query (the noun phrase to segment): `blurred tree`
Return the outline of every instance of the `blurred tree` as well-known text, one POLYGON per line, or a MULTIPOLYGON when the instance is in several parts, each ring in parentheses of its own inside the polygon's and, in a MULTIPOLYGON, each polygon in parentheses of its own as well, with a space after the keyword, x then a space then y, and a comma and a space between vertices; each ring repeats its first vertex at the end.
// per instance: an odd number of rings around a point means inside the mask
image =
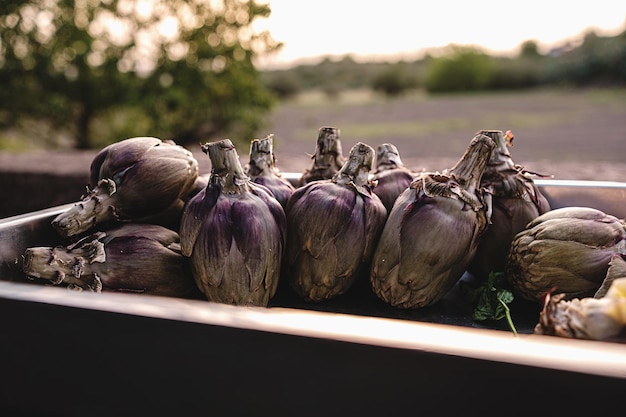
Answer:
POLYGON ((430 62, 425 81, 426 89, 430 92, 450 92, 475 91, 484 89, 489 81, 493 70, 493 63, 490 57, 478 48, 473 46, 449 45, 444 51, 443 55, 434 59, 430 62))
POLYGON ((282 45, 273 40, 268 32, 255 33, 252 27, 253 19, 270 15, 270 6, 257 4, 255 0, 217 0, 212 2, 192 0, 3 0, 0 10, 0 122, 6 127, 28 120, 45 120, 60 129, 67 129, 74 137, 77 148, 93 147, 93 122, 113 109, 129 107, 131 111, 122 113, 128 117, 144 117, 145 134, 174 139, 180 143, 197 142, 216 135, 244 134, 246 143, 262 123, 264 113, 271 109, 274 97, 263 86, 253 63, 255 56, 277 50, 282 45))
POLYGON ((541 56, 538 46, 537 42, 533 40, 528 40, 521 43, 520 49, 519 58, 535 58, 541 56))

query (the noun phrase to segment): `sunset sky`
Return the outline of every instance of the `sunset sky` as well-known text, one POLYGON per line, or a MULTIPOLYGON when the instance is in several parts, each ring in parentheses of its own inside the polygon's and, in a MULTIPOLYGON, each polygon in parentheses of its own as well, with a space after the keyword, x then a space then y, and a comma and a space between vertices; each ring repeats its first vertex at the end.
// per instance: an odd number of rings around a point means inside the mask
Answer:
POLYGON ((535 40, 544 51, 567 40, 576 40, 584 32, 593 28, 599 35, 615 35, 626 28, 626 1, 598 0, 583 2, 540 0, 511 1, 475 0, 464 1, 438 0, 431 1, 393 0, 376 1, 370 0, 268 0, 272 11, 270 18, 258 23, 257 27, 268 29, 275 39, 284 43, 284 47, 280 53, 261 61, 260 66, 275 67, 322 56, 337 56, 352 54, 357 58, 376 56, 380 58, 416 58, 423 49, 442 47, 449 44, 478 45, 490 53, 512 53, 526 40, 535 40))

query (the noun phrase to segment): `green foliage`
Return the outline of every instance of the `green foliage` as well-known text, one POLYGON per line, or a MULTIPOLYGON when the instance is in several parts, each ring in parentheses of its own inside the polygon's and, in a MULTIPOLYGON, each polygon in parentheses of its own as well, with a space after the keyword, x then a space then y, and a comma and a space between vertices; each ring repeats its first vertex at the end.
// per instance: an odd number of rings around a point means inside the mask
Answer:
MULTIPOLYGON (((102 130, 115 109, 127 109, 129 115, 136 114, 146 126, 145 134, 195 142, 218 135, 244 135, 246 139, 262 125, 264 115, 273 106, 273 96, 261 83, 259 74, 252 63, 256 55, 270 52, 280 47, 267 32, 253 33, 250 25, 255 18, 269 16, 269 5, 258 5, 255 1, 225 0, 219 9, 211 3, 189 0, 158 0, 140 4, 139 0, 109 0, 82 2, 67 0, 47 1, 25 0, 2 2, 0 24, 0 124, 4 127, 14 126, 21 120, 34 119, 47 122, 55 127, 70 130, 80 148, 94 147, 94 134, 101 141, 116 141, 124 130, 116 118, 115 129, 102 130), (94 123, 100 127, 96 133, 94 123)), ((137 121, 128 116, 126 122, 129 134, 137 121)))
MULTIPOLYGON (((405 91, 419 86, 431 93, 465 91, 511 90, 558 84, 583 85, 601 84, 626 85, 626 32, 614 37, 600 37, 589 35, 580 46, 566 45, 562 48, 556 48, 545 54, 540 53, 537 43, 531 39, 522 43, 518 55, 513 57, 488 56, 477 47, 451 45, 443 50, 426 54, 423 58, 396 63, 392 62, 377 62, 357 63, 349 56, 331 59, 327 57, 317 64, 304 64, 285 70, 264 72, 266 80, 294 78, 288 82, 295 82, 299 87, 298 93, 314 90, 323 91, 328 96, 336 96, 348 90, 368 89, 392 95, 406 87, 405 91), (410 81, 410 86, 405 85, 405 81, 410 81), (412 79, 406 80, 407 74, 412 79)), ((268 88, 273 89, 267 81, 268 88)))
POLYGON ((540 55, 536 57, 521 57, 516 59, 508 58, 492 58, 493 66, 489 79, 485 86, 486 90, 508 90, 528 88, 534 87, 540 85, 544 82, 544 61, 540 55))
POLYGON ((293 71, 285 70, 274 72, 267 72, 263 74, 263 83, 268 89, 280 99, 288 99, 298 95, 298 94, 302 89, 300 80, 293 71))
POLYGON ((482 90, 486 87, 493 72, 493 64, 491 58, 476 47, 466 46, 450 45, 444 55, 433 60, 429 67, 425 82, 426 89, 430 92, 451 92, 474 91, 482 90))
POLYGON ((417 88, 418 84, 417 78, 411 73, 407 64, 403 62, 400 62, 383 69, 372 81, 371 88, 375 91, 380 92, 389 97, 399 96, 409 90, 417 88))
POLYGON ((488 277, 487 281, 471 292, 470 297, 475 306, 472 315, 472 319, 476 321, 483 321, 492 320, 497 321, 505 318, 512 332, 518 334, 511 318, 509 306, 512 302, 514 298, 512 291, 508 287, 508 283, 505 275, 501 272, 491 272, 488 277))
POLYGON ((581 45, 575 48, 565 48, 559 55, 552 58, 546 70, 546 82, 566 84, 579 86, 598 85, 626 85, 626 31, 615 37, 601 37, 592 32, 587 33, 581 45))
POLYGON ((521 44, 519 58, 524 59, 541 57, 537 43, 533 40, 527 40, 521 44))

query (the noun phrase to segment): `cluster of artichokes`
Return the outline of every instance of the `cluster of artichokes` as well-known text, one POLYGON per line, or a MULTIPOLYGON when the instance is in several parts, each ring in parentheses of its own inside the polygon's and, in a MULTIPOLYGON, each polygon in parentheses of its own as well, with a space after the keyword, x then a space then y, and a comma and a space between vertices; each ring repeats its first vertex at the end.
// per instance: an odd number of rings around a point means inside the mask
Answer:
POLYGON ((69 288, 96 292, 113 291, 169 296, 196 298, 200 295, 190 273, 188 262, 181 252, 178 229, 184 205, 191 196, 198 192, 203 183, 198 174, 198 164, 191 152, 171 141, 166 141, 153 137, 138 137, 123 140, 103 148, 94 158, 90 167, 90 182, 85 195, 71 207, 54 218, 51 224, 63 241, 63 246, 28 248, 24 254, 23 269, 28 278, 45 280, 52 284, 63 284, 69 288))
POLYGON ((28 249, 24 255, 24 271, 28 276, 91 291, 115 290, 178 296, 199 296, 215 302, 242 305, 268 306, 281 281, 306 302, 321 302, 347 293, 357 280, 368 280, 373 292, 383 302, 402 309, 422 308, 439 302, 466 272, 484 281, 493 272, 504 273, 516 295, 555 311, 556 300, 567 302, 576 298, 604 298, 616 277, 616 256, 626 256, 626 227, 624 221, 593 208, 569 207, 553 210, 533 180, 537 175, 514 163, 509 150, 515 138, 510 131, 478 130, 456 164, 440 171, 416 172, 404 166, 397 147, 387 142, 375 149, 361 141, 352 147, 348 156, 343 155, 338 127, 320 127, 312 164, 294 184, 283 177, 276 164, 272 135, 250 141, 249 162, 243 166, 233 143, 228 139, 205 143, 200 149, 210 157, 212 171, 205 176, 198 175, 198 163, 190 152, 172 142, 149 137, 127 139, 103 148, 93 160, 90 170, 91 189, 72 207, 55 218, 51 224, 65 242, 66 247, 28 249))

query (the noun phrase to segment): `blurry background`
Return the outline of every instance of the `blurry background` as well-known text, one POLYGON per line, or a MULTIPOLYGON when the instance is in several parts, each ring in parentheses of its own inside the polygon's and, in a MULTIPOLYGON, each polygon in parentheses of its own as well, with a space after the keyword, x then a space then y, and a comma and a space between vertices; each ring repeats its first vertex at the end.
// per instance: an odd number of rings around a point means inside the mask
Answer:
POLYGON ((405 164, 417 169, 440 170, 452 166, 478 129, 511 129, 515 135, 513 158, 528 169, 563 179, 626 180, 626 15, 626 5, 610 0, 576 4, 568 2, 437 1, 427 6, 396 0, 379 1, 105 0, 3 0, 0 11, 0 217, 76 200, 83 191, 91 158, 105 145, 136 135, 172 139, 196 153, 203 171, 211 170, 207 157, 199 152, 198 144, 229 137, 245 163, 251 139, 273 133, 280 170, 298 172, 309 166, 319 126, 339 126, 345 154, 359 140, 374 146, 388 141, 397 145, 405 164), (44 184, 42 178, 63 180, 63 186, 44 184))

